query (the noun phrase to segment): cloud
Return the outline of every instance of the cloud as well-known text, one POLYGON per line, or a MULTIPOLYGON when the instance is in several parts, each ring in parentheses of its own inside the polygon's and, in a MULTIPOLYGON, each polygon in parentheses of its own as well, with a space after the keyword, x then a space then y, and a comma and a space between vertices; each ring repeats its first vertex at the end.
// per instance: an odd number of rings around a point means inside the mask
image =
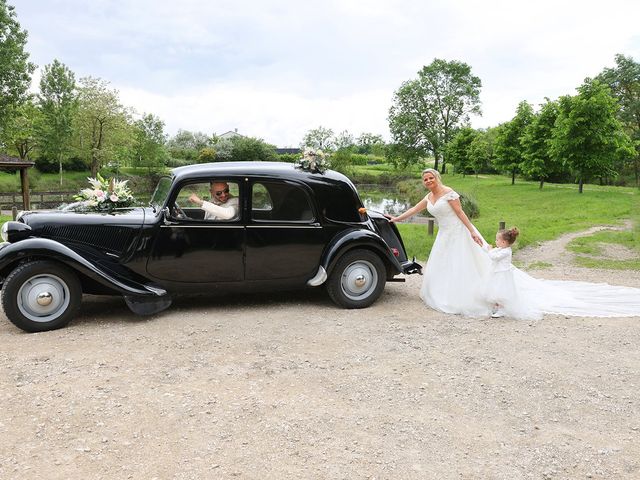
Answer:
POLYGON ((322 125, 338 132, 346 129, 356 135, 365 131, 388 136, 387 114, 394 91, 435 58, 465 61, 482 81, 483 117, 474 120, 474 126, 491 126, 510 119, 522 99, 537 105, 546 98, 573 93, 583 80, 612 65, 617 52, 640 58, 640 38, 636 24, 640 14, 640 1, 612 0, 608 2, 540 0, 536 2, 457 0, 328 0, 320 2, 237 0, 184 0, 180 2, 161 0, 36 0, 17 4, 18 19, 29 32, 28 48, 34 61, 42 66, 58 58, 80 77, 88 75, 103 78, 120 90, 123 102, 142 112, 154 113, 164 120, 170 135, 181 129, 220 133, 233 128, 281 146, 297 145, 307 130, 322 125))

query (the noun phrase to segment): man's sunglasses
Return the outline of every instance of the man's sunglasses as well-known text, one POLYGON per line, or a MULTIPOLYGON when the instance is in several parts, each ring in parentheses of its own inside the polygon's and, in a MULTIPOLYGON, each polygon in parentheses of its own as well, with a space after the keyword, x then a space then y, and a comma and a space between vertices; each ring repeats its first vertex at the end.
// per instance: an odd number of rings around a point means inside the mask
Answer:
POLYGON ((215 191, 214 194, 215 196, 219 196, 223 194, 228 194, 230 190, 228 189, 230 188, 226 188, 223 190, 219 191, 215 191))

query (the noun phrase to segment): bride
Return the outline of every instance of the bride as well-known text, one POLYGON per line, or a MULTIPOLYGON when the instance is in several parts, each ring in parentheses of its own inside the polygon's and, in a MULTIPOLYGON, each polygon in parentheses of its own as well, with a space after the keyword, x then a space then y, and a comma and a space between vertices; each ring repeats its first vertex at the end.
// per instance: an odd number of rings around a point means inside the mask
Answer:
MULTIPOLYGON (((426 264, 420 296, 428 306, 441 312, 471 316, 490 316, 492 305, 484 297, 484 283, 489 276, 492 262, 483 246, 487 244, 462 209, 458 194, 451 188, 443 185, 439 172, 433 169, 425 169, 422 173, 422 180, 429 193, 414 206, 398 216, 389 218, 393 222, 399 222, 418 213, 426 208, 436 219, 439 229, 426 264)), ((520 305, 516 317, 530 319, 541 318, 544 313, 596 317, 640 316, 640 289, 582 282, 538 280, 515 268, 514 277, 520 305)))

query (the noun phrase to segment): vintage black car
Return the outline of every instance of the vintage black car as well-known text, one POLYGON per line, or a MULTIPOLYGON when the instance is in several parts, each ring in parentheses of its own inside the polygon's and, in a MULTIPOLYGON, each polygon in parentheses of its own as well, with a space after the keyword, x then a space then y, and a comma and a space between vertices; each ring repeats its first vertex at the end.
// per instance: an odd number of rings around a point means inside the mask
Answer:
POLYGON ((174 169, 171 175, 161 178, 148 207, 118 209, 108 213, 50 211, 27 211, 3 225, 0 247, 0 285, 4 312, 11 322, 29 333, 64 327, 77 311, 83 293, 121 295, 134 313, 151 314, 167 308, 175 294, 292 289, 325 285, 334 303, 346 308, 369 307, 381 294, 387 281, 403 281, 399 274, 420 273, 420 265, 408 259, 398 229, 381 214, 366 211, 352 182, 342 174, 329 170, 322 172, 299 168, 291 164, 266 162, 242 162, 191 165, 174 169), (207 213, 203 200, 210 197, 212 202, 224 206, 233 205, 233 216, 224 218, 207 213), (219 194, 224 203, 214 201, 219 194))

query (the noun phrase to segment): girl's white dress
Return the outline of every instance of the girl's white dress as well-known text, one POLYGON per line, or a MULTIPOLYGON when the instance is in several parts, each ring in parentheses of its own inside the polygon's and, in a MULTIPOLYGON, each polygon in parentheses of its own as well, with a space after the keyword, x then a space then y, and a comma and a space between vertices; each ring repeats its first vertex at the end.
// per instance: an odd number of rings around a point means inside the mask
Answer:
POLYGON ((508 314, 514 311, 519 302, 514 279, 514 268, 511 263, 512 255, 512 250, 510 247, 489 249, 487 244, 488 256, 492 262, 489 275, 484 284, 484 298, 491 305, 498 305, 508 314))
MULTIPOLYGON (((436 219, 439 229, 425 268, 423 284, 420 291, 420 296, 428 306, 442 312, 472 316, 488 316, 495 302, 488 298, 490 287, 489 282, 492 277, 492 261, 487 251, 475 243, 464 225, 455 213, 448 201, 460 198, 456 192, 451 191, 441 197, 433 204, 427 199, 427 209, 436 219)), ((544 313, 593 317, 615 317, 640 316, 640 289, 583 282, 539 280, 512 266, 510 273, 515 294, 509 293, 509 286, 505 298, 509 300, 509 307, 505 306, 505 312, 508 316, 525 319, 540 319, 544 313)))

